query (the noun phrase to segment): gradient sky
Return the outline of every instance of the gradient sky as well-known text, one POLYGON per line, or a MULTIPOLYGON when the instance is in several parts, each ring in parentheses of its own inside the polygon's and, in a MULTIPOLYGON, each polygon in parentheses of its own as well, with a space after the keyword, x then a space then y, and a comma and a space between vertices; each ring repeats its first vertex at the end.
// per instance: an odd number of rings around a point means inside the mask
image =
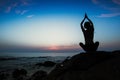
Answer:
POLYGON ((22 50, 24 51, 33 49, 33 51, 37 50, 50 52, 48 51, 75 51, 82 50, 80 46, 79 47, 79 42, 83 42, 84 44, 84 39, 83 34, 80 27, 80 23, 84 17, 84 13, 86 12, 91 20, 92 20, 94 24, 95 32, 94 41, 99 41, 100 43, 99 50, 115 50, 120 49, 120 0, 0 0, 0 50, 6 51, 4 50, 15 50, 17 51, 22 50))

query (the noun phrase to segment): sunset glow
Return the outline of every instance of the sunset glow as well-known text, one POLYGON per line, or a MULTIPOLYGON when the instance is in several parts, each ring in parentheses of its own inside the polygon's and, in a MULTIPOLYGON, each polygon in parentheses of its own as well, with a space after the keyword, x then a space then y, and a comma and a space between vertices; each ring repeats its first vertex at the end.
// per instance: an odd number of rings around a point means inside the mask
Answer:
POLYGON ((53 45, 53 46, 50 47, 49 50, 59 50, 59 48, 58 47, 53 45))

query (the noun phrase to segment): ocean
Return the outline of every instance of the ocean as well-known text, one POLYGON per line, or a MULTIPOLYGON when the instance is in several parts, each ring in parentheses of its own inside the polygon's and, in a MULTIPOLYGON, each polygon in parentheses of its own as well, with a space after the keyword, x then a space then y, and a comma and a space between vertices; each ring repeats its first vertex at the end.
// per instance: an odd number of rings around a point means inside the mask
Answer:
POLYGON ((13 57, 33 57, 46 56, 72 56, 79 53, 80 52, 68 53, 58 53, 50 52, 46 53, 34 52, 26 52, 28 53, 21 52, 23 53, 19 52, 16 52, 12 53, 0 53, 0 57, 4 56, 13 57))
POLYGON ((47 72, 50 72, 52 68, 53 67, 46 67, 40 66, 42 67, 36 67, 35 64, 40 63, 44 63, 46 61, 51 61, 56 63, 60 63, 66 59, 66 57, 70 56, 68 57, 70 57, 77 54, 78 53, 4 53, 4 54, 2 53, 0 57, 0 72, 8 72, 8 70, 10 74, 14 69, 26 69, 26 70, 30 72, 28 73, 32 73, 38 70, 43 70, 47 72))

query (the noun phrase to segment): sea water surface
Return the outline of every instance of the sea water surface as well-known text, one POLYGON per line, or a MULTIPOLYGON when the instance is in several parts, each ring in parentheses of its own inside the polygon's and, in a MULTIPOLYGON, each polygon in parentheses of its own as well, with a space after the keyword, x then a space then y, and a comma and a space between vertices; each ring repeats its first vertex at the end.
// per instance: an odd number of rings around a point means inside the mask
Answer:
POLYGON ((0 57, 5 56, 18 57, 33 57, 46 56, 55 56, 53 57, 58 56, 72 56, 78 54, 80 52, 76 52, 72 53, 74 52, 70 53, 60 53, 50 52, 46 53, 36 52, 18 52, 10 53, 6 52, 8 53, 0 53, 0 57))
POLYGON ((44 66, 39 67, 35 66, 35 64, 40 63, 44 63, 46 61, 51 61, 57 63, 59 63, 65 60, 67 56, 72 57, 74 55, 78 54, 76 53, 1 53, 0 60, 0 72, 3 71, 7 72, 10 71, 10 74, 14 69, 21 68, 26 69, 26 70, 31 72, 29 73, 32 73, 38 70, 43 70, 48 72, 51 71, 52 67, 42 67, 44 66))

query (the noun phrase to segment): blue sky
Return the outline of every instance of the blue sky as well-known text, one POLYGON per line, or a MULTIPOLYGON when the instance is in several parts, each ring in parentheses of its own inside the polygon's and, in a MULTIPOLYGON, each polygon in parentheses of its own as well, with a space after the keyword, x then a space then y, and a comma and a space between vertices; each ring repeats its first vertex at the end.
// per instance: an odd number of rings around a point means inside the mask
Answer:
POLYGON ((83 34, 80 27, 80 23, 84 17, 85 12, 88 14, 89 18, 93 21, 94 25, 95 31, 94 41, 99 41, 100 43, 99 50, 113 50, 120 49, 120 38, 119 33, 120 27, 120 0, 0 0, 0 46, 1 50, 22 50, 29 49, 45 51, 64 51, 69 50, 67 51, 76 50, 74 51, 82 50, 80 46, 79 47, 79 42, 83 42, 84 44, 84 39, 83 34))

